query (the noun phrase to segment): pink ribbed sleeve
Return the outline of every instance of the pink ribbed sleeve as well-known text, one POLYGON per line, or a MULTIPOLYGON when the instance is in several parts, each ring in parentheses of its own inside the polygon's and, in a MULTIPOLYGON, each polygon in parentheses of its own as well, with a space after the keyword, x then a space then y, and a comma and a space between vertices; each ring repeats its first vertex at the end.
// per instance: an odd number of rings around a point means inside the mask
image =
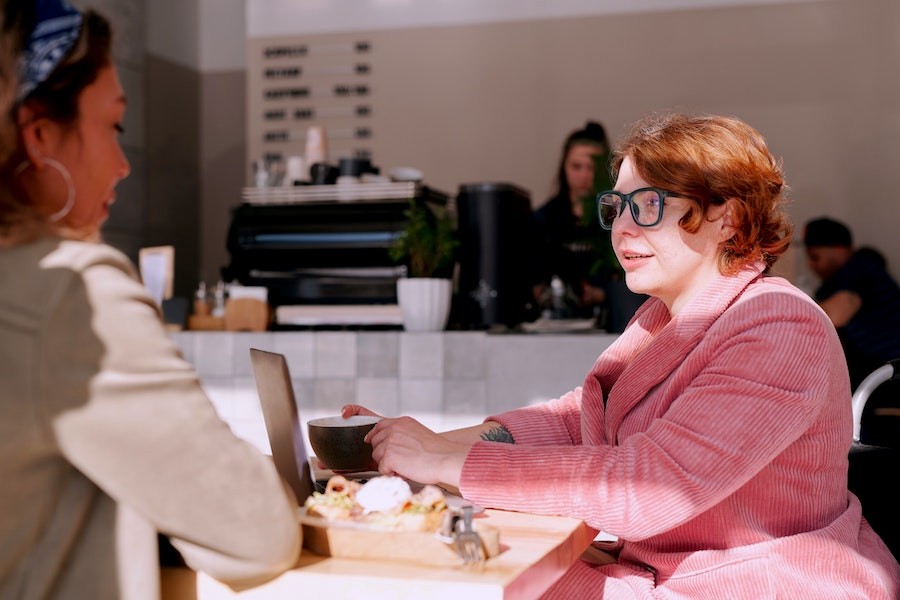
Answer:
POLYGON ((491 416, 485 420, 499 422, 507 428, 518 444, 539 446, 550 445, 577 445, 581 443, 581 404, 582 388, 578 387, 557 399, 547 402, 491 416))

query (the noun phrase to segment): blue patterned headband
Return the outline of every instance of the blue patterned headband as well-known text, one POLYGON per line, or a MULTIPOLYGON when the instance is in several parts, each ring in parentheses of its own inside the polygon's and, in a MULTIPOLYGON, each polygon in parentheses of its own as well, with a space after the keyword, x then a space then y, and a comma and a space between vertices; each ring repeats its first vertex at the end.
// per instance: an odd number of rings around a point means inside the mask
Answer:
POLYGON ((23 100, 38 86, 43 83, 71 50, 79 35, 82 22, 82 14, 65 0, 37 0, 35 26, 28 39, 27 45, 20 66, 20 80, 16 96, 17 101, 23 100))

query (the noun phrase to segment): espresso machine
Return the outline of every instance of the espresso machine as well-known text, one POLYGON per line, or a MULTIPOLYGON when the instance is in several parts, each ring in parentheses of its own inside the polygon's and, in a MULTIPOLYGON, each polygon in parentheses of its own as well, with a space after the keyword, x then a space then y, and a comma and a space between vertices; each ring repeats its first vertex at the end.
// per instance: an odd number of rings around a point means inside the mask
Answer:
POLYGON ((413 182, 360 184, 350 187, 335 185, 317 185, 283 188, 246 188, 243 192, 243 202, 233 209, 227 242, 231 262, 222 270, 225 281, 236 281, 246 286, 265 286, 268 290, 269 303, 277 310, 289 306, 364 306, 397 305, 396 280, 404 275, 405 268, 391 259, 388 250, 404 227, 410 199, 438 206, 446 205, 450 197, 438 190, 413 182))

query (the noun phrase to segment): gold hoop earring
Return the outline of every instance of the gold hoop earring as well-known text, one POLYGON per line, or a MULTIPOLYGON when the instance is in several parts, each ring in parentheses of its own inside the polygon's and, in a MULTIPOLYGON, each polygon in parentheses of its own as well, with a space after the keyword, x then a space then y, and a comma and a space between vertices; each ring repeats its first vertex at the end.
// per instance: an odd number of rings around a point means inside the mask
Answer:
MULTIPOLYGON (((48 217, 49 221, 53 223, 60 221, 68 215, 74 205, 76 191, 70 174, 66 167, 56 160, 48 157, 41 157, 43 161, 58 172, 63 179, 66 185, 67 193, 66 201, 63 207, 48 217)), ((19 164, 15 171, 17 175, 26 170, 32 163, 26 160, 19 164)))

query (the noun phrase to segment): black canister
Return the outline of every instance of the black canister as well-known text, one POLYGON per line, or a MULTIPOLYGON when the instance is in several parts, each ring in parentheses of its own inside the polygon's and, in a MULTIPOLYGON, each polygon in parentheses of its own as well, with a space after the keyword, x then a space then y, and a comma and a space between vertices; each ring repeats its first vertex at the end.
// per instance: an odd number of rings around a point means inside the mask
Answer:
POLYGON ((359 177, 364 174, 374 172, 374 168, 371 163, 369 158, 363 157, 343 157, 339 159, 339 176, 346 176, 359 177))
POLYGON ((335 183, 339 173, 338 167, 325 163, 319 162, 310 166, 310 177, 312 185, 329 185, 335 183))
POLYGON ((457 202, 459 236, 460 240, 459 318, 463 327, 479 329, 500 325, 512 328, 525 321, 532 298, 531 285, 531 270, 533 262, 534 237, 530 196, 525 190, 509 183, 474 183, 460 186, 457 202))

